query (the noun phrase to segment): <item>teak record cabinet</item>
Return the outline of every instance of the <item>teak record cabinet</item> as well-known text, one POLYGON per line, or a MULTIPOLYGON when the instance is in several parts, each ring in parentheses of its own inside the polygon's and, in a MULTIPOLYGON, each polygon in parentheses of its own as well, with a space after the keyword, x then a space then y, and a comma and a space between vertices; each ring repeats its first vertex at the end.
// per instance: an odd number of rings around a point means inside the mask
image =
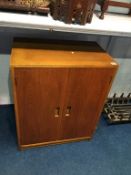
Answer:
POLYGON ((110 88, 118 66, 114 60, 95 43, 88 43, 84 44, 80 43, 73 43, 65 45, 63 44, 37 44, 37 49, 35 48, 33 43, 29 44, 33 47, 27 47, 22 43, 15 43, 12 50, 11 59, 11 69, 13 84, 14 99, 16 116, 17 131, 19 147, 22 149, 29 147, 40 146, 44 145, 61 143, 86 139, 91 138, 95 130, 106 98, 110 88))

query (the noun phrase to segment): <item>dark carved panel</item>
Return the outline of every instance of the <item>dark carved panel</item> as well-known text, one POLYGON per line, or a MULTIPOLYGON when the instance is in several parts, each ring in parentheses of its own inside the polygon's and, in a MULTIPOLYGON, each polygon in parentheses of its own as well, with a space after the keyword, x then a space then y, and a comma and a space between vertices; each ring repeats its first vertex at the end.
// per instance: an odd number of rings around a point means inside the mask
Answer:
POLYGON ((58 20, 62 20, 67 23, 73 23, 71 22, 82 24, 84 24, 88 22, 91 22, 95 5, 96 4, 96 0, 55 0, 53 3, 52 7, 53 11, 52 14, 54 19, 58 20))

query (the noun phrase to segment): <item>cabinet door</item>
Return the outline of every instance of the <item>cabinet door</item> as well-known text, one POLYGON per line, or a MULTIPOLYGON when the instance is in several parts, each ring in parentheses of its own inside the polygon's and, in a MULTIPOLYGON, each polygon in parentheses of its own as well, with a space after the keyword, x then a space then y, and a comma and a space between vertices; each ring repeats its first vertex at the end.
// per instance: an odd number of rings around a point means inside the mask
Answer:
POLYGON ((106 69, 102 68, 103 69, 97 68, 79 68, 81 69, 73 68, 75 69, 70 69, 68 81, 68 86, 66 92, 66 96, 63 115, 62 119, 63 127, 62 133, 61 137, 64 139, 68 139, 86 137, 91 137, 92 134, 96 127, 96 125, 100 116, 103 106, 109 90, 111 82, 111 78, 114 76, 115 72, 116 71, 109 68, 106 69))
POLYGON ((21 145, 36 144, 34 143, 48 142, 58 140, 60 136, 61 122, 60 118, 62 111, 63 102, 65 87, 66 80, 67 74, 67 69, 57 68, 15 68, 14 71, 15 86, 16 100, 16 106, 17 114, 16 118, 17 122, 17 127, 19 140, 19 144, 21 145))

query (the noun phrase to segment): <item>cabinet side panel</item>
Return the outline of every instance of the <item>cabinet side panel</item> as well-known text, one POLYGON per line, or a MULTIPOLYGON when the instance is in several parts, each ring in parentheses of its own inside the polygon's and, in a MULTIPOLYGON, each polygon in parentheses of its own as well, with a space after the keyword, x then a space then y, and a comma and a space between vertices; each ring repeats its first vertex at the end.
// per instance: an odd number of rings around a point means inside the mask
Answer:
POLYGON ((66 78, 65 78, 68 70, 66 69, 60 69, 54 68, 56 69, 46 68, 15 68, 14 73, 15 71, 15 76, 14 78, 16 82, 15 88, 16 92, 16 96, 18 112, 17 116, 18 120, 19 127, 20 143, 21 145, 36 144, 34 143, 48 142, 52 141, 59 140, 59 138, 61 127, 61 120, 63 97, 63 91, 65 86, 66 78))
POLYGON ((19 118, 19 114, 18 109, 19 111, 18 107, 17 96, 16 89, 15 74, 14 67, 11 67, 10 70, 12 83, 13 97, 14 101, 15 113, 16 126, 17 132, 18 145, 20 146, 20 129, 19 118))

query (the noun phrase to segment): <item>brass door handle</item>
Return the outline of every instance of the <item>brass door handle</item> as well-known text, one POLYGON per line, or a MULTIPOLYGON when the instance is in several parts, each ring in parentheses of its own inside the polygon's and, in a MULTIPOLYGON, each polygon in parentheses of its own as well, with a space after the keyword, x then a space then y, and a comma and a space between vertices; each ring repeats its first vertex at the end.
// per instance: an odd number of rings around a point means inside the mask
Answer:
POLYGON ((70 116, 71 112, 71 106, 67 106, 65 116, 68 116, 66 117, 70 116))
POLYGON ((60 117, 60 107, 56 107, 55 111, 54 112, 54 117, 60 117))

